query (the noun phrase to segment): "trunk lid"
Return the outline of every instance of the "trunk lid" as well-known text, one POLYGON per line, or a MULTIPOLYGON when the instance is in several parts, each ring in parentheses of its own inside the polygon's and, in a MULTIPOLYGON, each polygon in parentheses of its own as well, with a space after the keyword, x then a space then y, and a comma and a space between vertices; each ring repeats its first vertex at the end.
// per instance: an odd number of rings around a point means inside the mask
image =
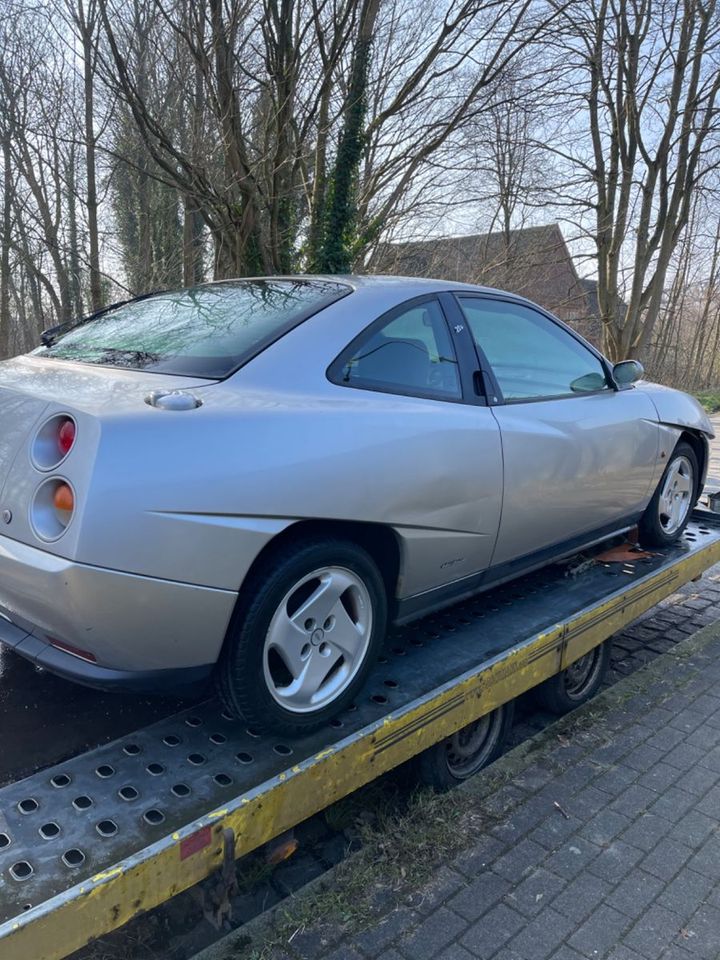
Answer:
POLYGON ((0 390, 4 399, 0 399, 0 413, 4 431, 8 426, 4 405, 9 402, 20 418, 29 417, 34 408, 40 414, 43 404, 63 405, 95 415, 107 414, 135 409, 152 390, 190 389, 211 384, 217 381, 167 374, 146 372, 119 367, 94 365, 29 356, 22 356, 0 363, 0 390))

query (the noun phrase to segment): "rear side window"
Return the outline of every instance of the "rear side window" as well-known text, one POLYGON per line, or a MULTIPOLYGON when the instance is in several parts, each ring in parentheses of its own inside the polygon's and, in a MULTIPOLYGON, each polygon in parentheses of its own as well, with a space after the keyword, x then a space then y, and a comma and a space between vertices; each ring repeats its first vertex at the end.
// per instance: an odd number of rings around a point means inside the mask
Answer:
POLYGON ((375 324, 358 337, 330 368, 330 380, 341 385, 385 392, 454 400, 462 397, 456 354, 442 309, 436 300, 427 300, 397 311, 385 323, 375 324))
POLYGON ((302 321, 351 292, 351 286, 330 280, 295 278, 289 279, 272 278, 260 280, 242 280, 203 285, 188 289, 158 294, 106 310, 98 316, 69 329, 50 344, 34 350, 34 355, 56 359, 198 377, 223 378, 302 321))

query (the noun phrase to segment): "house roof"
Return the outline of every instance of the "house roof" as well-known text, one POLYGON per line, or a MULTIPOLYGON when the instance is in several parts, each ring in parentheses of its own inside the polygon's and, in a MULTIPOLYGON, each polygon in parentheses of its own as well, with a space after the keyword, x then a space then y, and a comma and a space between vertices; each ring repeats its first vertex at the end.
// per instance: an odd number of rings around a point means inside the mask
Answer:
POLYGON ((508 233, 498 232, 381 245, 369 264, 371 271, 400 275, 423 276, 471 283, 499 288, 524 296, 567 321, 585 320, 593 313, 586 286, 580 280, 558 224, 552 224, 515 230, 508 233))

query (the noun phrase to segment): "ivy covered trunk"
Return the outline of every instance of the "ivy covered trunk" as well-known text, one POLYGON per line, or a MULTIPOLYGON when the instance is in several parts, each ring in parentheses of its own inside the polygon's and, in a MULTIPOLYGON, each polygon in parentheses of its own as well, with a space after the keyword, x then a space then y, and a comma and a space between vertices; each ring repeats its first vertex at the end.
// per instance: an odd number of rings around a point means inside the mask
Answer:
POLYGON ((349 84, 343 114, 343 126, 333 169, 328 187, 321 241, 317 244, 317 254, 310 268, 321 273, 347 273, 351 271, 357 249, 357 194, 360 164, 365 144, 365 121, 367 106, 367 87, 372 45, 373 31, 381 0, 364 0, 360 14, 359 33, 353 53, 349 84))

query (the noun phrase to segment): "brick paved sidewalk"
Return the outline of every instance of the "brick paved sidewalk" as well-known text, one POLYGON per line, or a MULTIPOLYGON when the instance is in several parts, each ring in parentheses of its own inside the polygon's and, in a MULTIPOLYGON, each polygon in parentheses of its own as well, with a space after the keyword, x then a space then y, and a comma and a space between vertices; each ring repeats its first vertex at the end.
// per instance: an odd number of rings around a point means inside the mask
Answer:
MULTIPOLYGON (((667 654, 602 694, 598 699, 523 745, 446 799, 433 797, 435 817, 447 802, 458 822, 473 824, 465 850, 452 849, 445 857, 440 841, 431 881, 415 888, 377 878, 372 917, 348 916, 359 889, 352 857, 312 888, 203 953, 203 960, 271 957, 275 960, 561 960, 716 960, 720 955, 720 624, 708 626, 667 654)), ((374 856, 371 848, 357 856, 374 856)))

